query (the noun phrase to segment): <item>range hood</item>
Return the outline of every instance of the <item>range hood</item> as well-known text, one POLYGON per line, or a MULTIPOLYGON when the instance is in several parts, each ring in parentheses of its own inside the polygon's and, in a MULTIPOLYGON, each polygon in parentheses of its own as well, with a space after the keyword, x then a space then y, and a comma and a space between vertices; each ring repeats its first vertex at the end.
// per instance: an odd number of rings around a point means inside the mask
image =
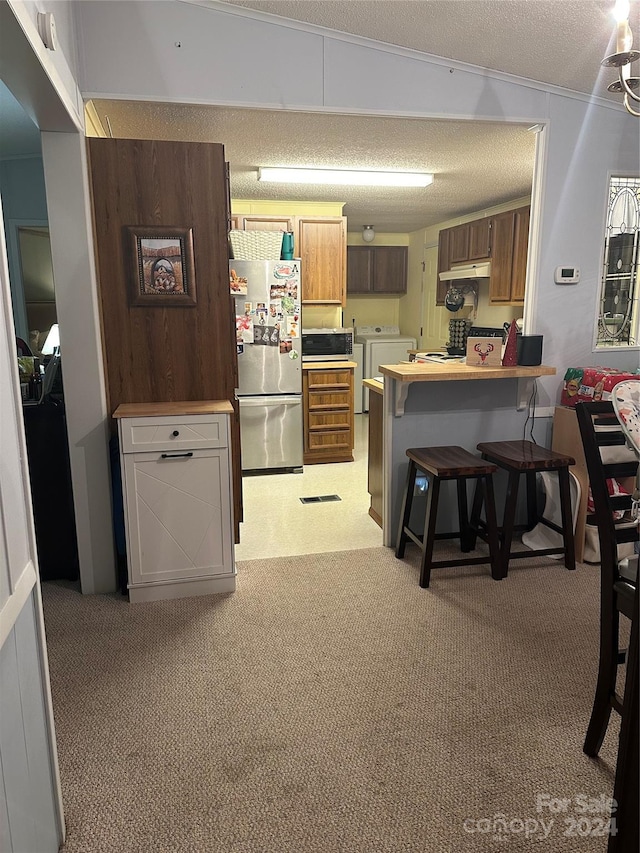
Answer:
POLYGON ((439 280, 444 281, 471 280, 477 279, 490 278, 491 266, 490 262, 482 262, 480 263, 454 267, 449 270, 439 274, 439 280))

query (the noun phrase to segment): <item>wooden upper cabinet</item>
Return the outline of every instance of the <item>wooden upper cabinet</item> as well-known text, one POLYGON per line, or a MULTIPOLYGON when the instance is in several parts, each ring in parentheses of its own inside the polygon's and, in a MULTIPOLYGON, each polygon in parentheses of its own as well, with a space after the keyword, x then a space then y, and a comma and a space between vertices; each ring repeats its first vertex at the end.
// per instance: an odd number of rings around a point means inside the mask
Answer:
POLYGON ((467 223, 459 226, 449 229, 449 264, 465 263, 468 260, 469 254, 469 228, 467 223))
POLYGON ((449 252, 449 248, 451 229, 443 229, 439 232, 438 251, 437 276, 436 295, 436 305, 444 305, 446 293, 448 288, 448 281, 440 281, 440 273, 446 271, 450 268, 449 252))
POLYGON ((367 294, 371 292, 371 284, 373 273, 373 255, 370 246, 347 246, 347 294, 367 294))
MULTIPOLYGON (((439 274, 457 264, 472 263, 487 259, 491 259, 491 276, 489 282, 489 300, 491 304, 524 304, 530 213, 530 206, 524 207, 440 231, 438 247, 438 278, 436 290, 436 305, 443 305, 449 282, 440 282, 439 274)), ((480 282, 480 288, 486 286, 480 282)))
POLYGON ((408 250, 406 246, 349 246, 347 250, 347 294, 405 294, 407 289, 407 266, 408 250))
POLYGON ((449 233, 449 265, 461 264, 489 258, 491 254, 491 219, 487 217, 447 229, 449 233))
POLYGON ((511 282, 513 259, 514 237, 514 211, 509 211, 493 217, 493 253, 491 263, 490 292, 490 303, 511 302, 511 282))
POLYGON ((491 218, 485 218, 468 223, 469 235, 468 261, 473 261, 483 259, 490 257, 491 251, 491 218))
POLYGON ((339 304, 344 306, 346 301, 346 217, 313 217, 297 216, 298 240, 296 247, 296 255, 302 260, 302 303, 339 304))
POLYGON ((513 301, 524 302, 527 264, 528 243, 530 220, 530 206, 518 209, 514 213, 514 247, 512 271, 512 282, 511 297, 513 301))
POLYGON ((374 254, 373 285, 373 293, 395 293, 399 294, 406 293, 407 287, 407 270, 408 248, 404 246, 381 246, 377 247, 371 247, 374 254))
POLYGON ((241 214, 237 216, 240 230, 257 230, 280 231, 286 231, 293 232, 295 229, 295 216, 261 215, 256 214, 246 215, 241 214))
POLYGON ((294 232, 294 256, 301 258, 303 263, 302 286, 302 302, 309 302, 344 305, 346 300, 346 218, 341 216, 326 217, 320 216, 240 214, 233 214, 231 218, 231 227, 240 230, 265 230, 294 232))
POLYGON ((489 296, 491 304, 520 304, 524 302, 525 290, 530 212, 531 207, 527 206, 493 217, 493 245, 489 296))

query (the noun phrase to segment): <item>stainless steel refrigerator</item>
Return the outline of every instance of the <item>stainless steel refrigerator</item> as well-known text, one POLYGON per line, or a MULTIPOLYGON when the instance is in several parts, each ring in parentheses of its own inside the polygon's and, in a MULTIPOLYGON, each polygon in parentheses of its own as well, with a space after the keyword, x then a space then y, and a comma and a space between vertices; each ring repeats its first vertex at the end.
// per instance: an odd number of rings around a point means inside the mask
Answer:
POLYGON ((266 261, 230 260, 230 290, 235 299, 236 335, 238 355, 238 395, 240 415, 242 471, 297 469, 302 467, 303 453, 303 424, 301 350, 301 265, 299 259, 266 261))

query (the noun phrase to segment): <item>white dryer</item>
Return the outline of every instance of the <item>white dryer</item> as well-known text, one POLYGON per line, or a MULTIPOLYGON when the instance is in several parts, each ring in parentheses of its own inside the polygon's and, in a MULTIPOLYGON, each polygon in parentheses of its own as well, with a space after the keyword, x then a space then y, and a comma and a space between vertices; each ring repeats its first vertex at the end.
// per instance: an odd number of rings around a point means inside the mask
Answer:
MULTIPOLYGON (((392 364, 409 360, 408 350, 416 349, 416 339, 400 334, 399 326, 358 326, 355 331, 354 341, 363 344, 363 378, 373 378, 379 375, 379 365, 384 364, 392 364)), ((368 400, 369 391, 365 388, 363 398, 363 411, 369 411, 368 400)))

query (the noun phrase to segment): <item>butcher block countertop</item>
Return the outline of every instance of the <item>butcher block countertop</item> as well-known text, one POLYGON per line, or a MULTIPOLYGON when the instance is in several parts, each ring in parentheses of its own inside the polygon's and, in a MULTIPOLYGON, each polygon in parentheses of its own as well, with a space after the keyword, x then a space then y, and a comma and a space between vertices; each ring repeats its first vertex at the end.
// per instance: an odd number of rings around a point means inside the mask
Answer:
POLYGON ((556 375, 556 368, 543 365, 536 366, 492 367, 475 367, 459 363, 451 364, 403 362, 398 364, 388 365, 380 365, 379 371, 382 375, 401 382, 420 382, 499 379, 526 378, 534 378, 545 375, 556 375))
POLYGON ((375 393, 382 394, 384 390, 384 386, 382 382, 376 379, 363 379, 363 385, 368 388, 375 393))
POLYGON ((217 401, 189 401, 146 403, 121 403, 113 414, 113 418, 123 418, 158 417, 189 415, 233 414, 234 410, 232 404, 224 399, 217 401))
POLYGON ((342 369, 348 369, 355 368, 357 364, 351 361, 346 360, 344 361, 329 361, 307 362, 302 362, 302 370, 342 369))

